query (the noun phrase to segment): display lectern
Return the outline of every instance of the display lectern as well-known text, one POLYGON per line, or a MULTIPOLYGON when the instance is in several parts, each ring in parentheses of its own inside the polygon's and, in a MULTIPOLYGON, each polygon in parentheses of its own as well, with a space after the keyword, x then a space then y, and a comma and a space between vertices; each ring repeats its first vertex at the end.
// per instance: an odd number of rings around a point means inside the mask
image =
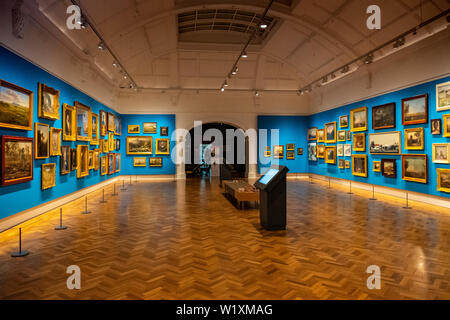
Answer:
POLYGON ((253 185, 260 190, 260 222, 263 227, 268 230, 286 230, 286 205, 287 201, 286 196, 286 175, 289 170, 287 167, 281 166, 273 166, 253 185))

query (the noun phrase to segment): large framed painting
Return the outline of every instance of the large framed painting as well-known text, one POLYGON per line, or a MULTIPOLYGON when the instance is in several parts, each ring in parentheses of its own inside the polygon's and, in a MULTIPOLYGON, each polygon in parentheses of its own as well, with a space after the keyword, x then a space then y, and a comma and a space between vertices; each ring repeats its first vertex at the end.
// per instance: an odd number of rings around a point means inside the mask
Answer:
POLYGON ((39 117, 52 120, 60 120, 59 105, 59 91, 46 85, 39 82, 38 87, 38 105, 39 117))
POLYGON ((419 154, 410 154, 406 155, 402 155, 402 176, 403 180, 422 183, 427 183, 428 176, 428 166, 427 155, 419 154))
POLYGON ((33 126, 33 92, 3 80, 0 80, 0 127, 25 130, 32 130, 33 126))
POLYGON ((145 157, 134 157, 133 160, 133 166, 136 167, 146 167, 147 165, 147 158, 145 157))
POLYGON ((438 168, 437 171, 437 190, 440 191, 448 193, 450 193, 450 169, 444 169, 438 168))
POLYGON ((367 107, 362 107, 355 109, 351 110, 351 131, 353 132, 357 132, 364 131, 368 130, 368 114, 367 107))
POLYGON ((450 143, 437 143, 432 145, 432 163, 450 164, 450 143))
POLYGON ((325 149, 325 163, 330 164, 336 164, 337 162, 337 153, 336 146, 326 146, 325 149))
POLYGON ((338 146, 337 144, 337 156, 340 157, 344 157, 344 146, 343 144, 339 144, 338 146))
POLYGON ((1 186, 7 186, 27 182, 33 180, 33 138, 7 136, 3 135, 1 141, 1 186))
POLYGON ((116 158, 114 153, 109 153, 108 156, 108 175, 110 175, 114 174, 115 166, 115 160, 116 158))
POLYGON ((63 104, 63 140, 66 141, 76 141, 77 136, 76 133, 76 108, 67 104, 63 104))
POLYGON ((115 130, 114 131, 115 135, 121 135, 121 121, 120 117, 116 116, 114 118, 115 123, 114 128, 115 130))
POLYGON ((54 163, 49 163, 45 164, 42 164, 41 169, 41 188, 42 190, 46 190, 52 188, 56 185, 56 164, 54 163))
POLYGON ((339 118, 340 128, 348 128, 349 124, 349 116, 347 115, 343 115, 345 116, 340 116, 339 118))
POLYGON ((392 128, 396 128, 396 103, 390 103, 384 105, 376 106, 372 108, 372 128, 375 130, 392 128))
POLYGON ((421 95, 405 99, 402 100, 402 124, 404 125, 423 124, 428 122, 428 94, 423 94, 425 95, 421 95))
POLYGON ((319 145, 317 145, 317 158, 322 159, 326 158, 325 157, 325 145, 321 144, 319 145))
POLYGON ((439 111, 450 110, 450 82, 445 82, 447 83, 438 84, 436 88, 437 106, 437 111, 439 111))
POLYGON ((35 159, 45 159, 49 157, 50 147, 50 132, 49 125, 40 123, 35 123, 35 159))
POLYGON ((344 156, 347 157, 351 157, 352 155, 352 145, 350 144, 345 144, 344 147, 344 156))
POLYGON ((318 131, 317 127, 312 127, 314 128, 309 128, 307 132, 307 140, 312 141, 318 140, 317 139, 317 131, 318 131))
POLYGON ((405 129, 405 149, 408 150, 424 150, 424 129, 422 128, 413 128, 411 129, 405 129))
POLYGON ((352 174, 356 176, 365 177, 367 177, 368 173, 367 162, 367 155, 353 155, 352 158, 352 174))
POLYGON ((369 150, 370 154, 393 155, 399 155, 401 152, 401 131, 394 131, 390 132, 377 133, 369 134, 369 150))
POLYGON ((443 136, 446 137, 450 137, 450 114, 447 114, 443 116, 443 125, 444 131, 443 136))
POLYGON ((151 155, 153 152, 153 137, 149 136, 128 136, 127 139, 127 154, 130 155, 151 155))
POLYGON ((155 122, 145 122, 147 123, 143 123, 143 133, 146 134, 156 134, 157 132, 157 123, 155 122))
POLYGON ((106 155, 101 157, 100 162, 101 175, 103 176, 107 174, 108 168, 108 155, 107 157, 106 155))
POLYGON ((97 114, 91 113, 91 121, 92 125, 91 130, 91 137, 90 144, 93 145, 99 145, 99 115, 97 114))
POLYGON ((73 171, 77 170, 78 157, 77 153, 77 149, 71 149, 71 171, 73 171))
POLYGON ((357 133, 353 134, 353 151, 358 152, 365 152, 366 148, 366 137, 365 133, 357 133))
POLYGON ((71 150, 70 146, 62 146, 61 148, 60 167, 60 173, 61 175, 65 175, 71 172, 71 150))
POLYGON ((431 134, 434 135, 441 135, 442 133, 442 120, 440 119, 435 119, 431 120, 431 134))
POLYGON ((337 141, 340 142, 345 142, 346 140, 346 131, 344 130, 339 130, 337 134, 337 141))
POLYGON ((91 108, 79 102, 75 102, 76 113, 77 125, 77 140, 80 141, 88 141, 88 143, 91 139, 91 130, 92 126, 91 119, 91 108))
POLYGON ((397 176, 396 160, 394 159, 382 159, 381 164, 381 171, 383 176, 389 178, 396 178, 397 176))
POLYGON ((274 146, 273 153, 275 159, 283 159, 284 157, 284 146, 280 145, 276 145, 278 146, 274 146))
POLYGON ((128 125, 128 133, 131 134, 139 134, 140 132, 140 125, 128 125))
POLYGON ((152 167, 162 167, 163 165, 163 159, 161 158, 150 158, 149 161, 149 166, 152 167))
POLYGON ((317 143, 315 142, 311 143, 308 143, 308 160, 311 161, 317 161, 317 143))
POLYGON ((337 123, 335 122, 325 123, 325 142, 328 143, 336 143, 337 127, 337 123))
POLYGON ((88 145, 77 145, 77 178, 81 178, 85 177, 89 175, 89 149, 88 145))
POLYGON ((317 132, 317 142, 325 142, 325 129, 318 129, 317 132))
POLYGON ((108 112, 107 117, 107 121, 108 127, 107 125, 107 130, 111 132, 115 132, 115 117, 113 113, 108 112))
POLYGON ((103 110, 101 110, 100 113, 100 135, 103 136, 107 136, 107 131, 108 133, 107 127, 108 123, 107 122, 107 112, 103 110))
POLYGON ((61 137, 62 129, 54 128, 52 127, 50 131, 50 156, 57 156, 61 155, 61 137))
POLYGON ((116 173, 120 172, 121 168, 121 155, 120 153, 116 153, 115 156, 115 168, 114 172, 116 173))

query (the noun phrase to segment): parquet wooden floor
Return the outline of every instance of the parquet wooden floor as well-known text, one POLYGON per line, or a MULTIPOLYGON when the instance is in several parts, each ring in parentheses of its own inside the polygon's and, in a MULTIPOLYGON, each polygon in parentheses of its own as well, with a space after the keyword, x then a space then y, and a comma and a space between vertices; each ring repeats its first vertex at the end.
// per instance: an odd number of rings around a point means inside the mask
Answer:
POLYGON ((81 215, 85 201, 81 199, 64 207, 64 224, 70 228, 65 231, 54 231, 59 219, 59 210, 55 210, 23 224, 23 247, 31 252, 26 258, 11 258, 9 254, 17 249, 17 227, 0 234, 0 298, 5 299, 450 299, 450 210, 412 202, 413 210, 403 210, 401 200, 378 195, 379 201, 369 201, 370 193, 358 190, 350 197, 343 188, 335 186, 329 191, 325 184, 296 181, 288 181, 288 230, 281 232, 265 232, 259 225, 259 212, 254 209, 238 210, 223 196, 217 183, 204 180, 190 180, 178 182, 141 182, 130 186, 116 197, 111 197, 111 187, 107 189, 107 204, 100 204, 101 191, 89 195, 91 214, 81 215), (379 265, 381 269, 381 290, 368 290, 366 268, 370 265, 379 265), (66 268, 74 264, 81 268, 81 290, 68 290, 66 268))

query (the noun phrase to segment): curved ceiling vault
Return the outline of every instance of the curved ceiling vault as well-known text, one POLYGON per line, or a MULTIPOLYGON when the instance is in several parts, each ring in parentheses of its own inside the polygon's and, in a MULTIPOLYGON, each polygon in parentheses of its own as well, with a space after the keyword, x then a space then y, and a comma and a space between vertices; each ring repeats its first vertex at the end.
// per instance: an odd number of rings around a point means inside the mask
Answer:
MULTIPOLYGON (((366 29, 366 9, 373 1, 361 0, 276 0, 268 14, 267 22, 270 27, 263 31, 256 27, 268 1, 262 0, 228 1, 164 0, 79 0, 80 5, 139 87, 163 89, 218 89, 250 34, 255 30, 259 34, 249 48, 249 57, 239 63, 239 73, 229 83, 233 89, 262 90, 295 90, 318 78, 426 20, 448 9, 450 5, 449 0, 390 0, 376 1, 382 11, 382 30, 376 31, 366 29)), ((76 43, 86 53, 94 56, 97 66, 116 84, 124 83, 121 75, 112 65, 112 58, 106 53, 99 53, 96 49, 98 41, 89 30, 84 32, 65 32, 66 36, 76 43)), ((71 1, 39 0, 40 10, 56 24, 63 26, 65 21, 59 17, 71 1)))

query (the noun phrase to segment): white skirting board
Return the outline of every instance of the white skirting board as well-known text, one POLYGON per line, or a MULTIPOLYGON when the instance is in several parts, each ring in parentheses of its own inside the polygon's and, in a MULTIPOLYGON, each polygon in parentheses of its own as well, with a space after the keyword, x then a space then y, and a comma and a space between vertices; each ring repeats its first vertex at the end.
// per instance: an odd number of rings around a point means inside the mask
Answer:
MULTIPOLYGON (((115 182, 122 182, 123 179, 127 185, 131 176, 127 175, 115 177, 100 183, 77 191, 68 195, 62 197, 29 209, 0 220, 0 233, 4 231, 12 228, 26 221, 60 207, 66 204, 105 187, 115 182)), ((138 181, 174 181, 175 177, 172 175, 137 175, 139 176, 132 175, 132 182, 136 182, 136 176, 138 181)))

